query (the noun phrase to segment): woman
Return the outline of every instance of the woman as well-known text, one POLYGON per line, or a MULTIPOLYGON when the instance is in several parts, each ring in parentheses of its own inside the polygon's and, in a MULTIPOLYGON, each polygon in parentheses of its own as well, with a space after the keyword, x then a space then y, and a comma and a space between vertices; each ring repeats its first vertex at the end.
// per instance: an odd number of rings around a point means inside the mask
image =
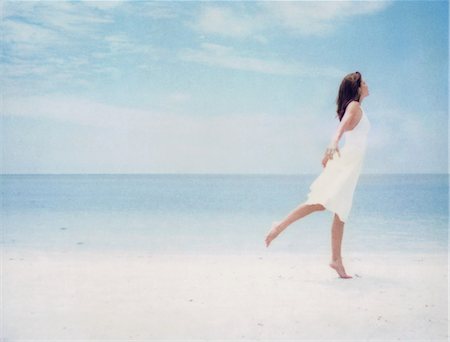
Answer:
POLYGON ((345 76, 341 83, 337 99, 337 112, 340 122, 336 132, 326 150, 322 163, 324 169, 311 185, 307 200, 292 211, 281 222, 274 222, 265 240, 267 246, 285 229, 293 222, 313 212, 327 209, 334 212, 332 227, 332 259, 329 266, 336 270, 340 278, 353 278, 346 273, 342 262, 341 245, 344 225, 348 217, 352 204, 353 195, 360 173, 365 154, 368 133, 370 129, 370 122, 360 106, 363 100, 369 93, 367 85, 358 71, 345 76), (345 146, 340 151, 338 145, 340 137, 345 133, 345 146))

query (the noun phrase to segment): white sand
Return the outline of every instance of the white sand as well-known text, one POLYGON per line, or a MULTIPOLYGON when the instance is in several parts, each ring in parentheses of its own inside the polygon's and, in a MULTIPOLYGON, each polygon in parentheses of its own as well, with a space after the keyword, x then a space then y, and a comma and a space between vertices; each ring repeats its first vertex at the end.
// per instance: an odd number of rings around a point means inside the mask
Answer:
POLYGON ((141 253, 100 253, 77 252, 65 253, 3 250, 3 325, 2 329, 5 340, 30 339, 180 339, 218 339, 249 340, 253 339, 370 340, 447 340, 448 332, 448 255, 410 254, 359 255, 343 256, 347 273, 357 275, 352 279, 340 279, 328 265, 329 255, 280 254, 269 249, 257 255, 157 255, 141 253))

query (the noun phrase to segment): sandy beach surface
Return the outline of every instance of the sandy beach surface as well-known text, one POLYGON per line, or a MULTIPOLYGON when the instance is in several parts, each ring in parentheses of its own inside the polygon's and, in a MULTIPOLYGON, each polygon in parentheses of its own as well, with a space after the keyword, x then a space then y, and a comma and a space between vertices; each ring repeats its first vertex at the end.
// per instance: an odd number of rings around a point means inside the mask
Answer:
POLYGON ((340 279, 328 265, 329 255, 286 254, 265 250, 261 253, 245 254, 153 254, 149 252, 64 252, 11 249, 2 251, 2 328, 4 340, 34 339, 133 340, 144 339, 201 340, 352 340, 356 341, 369 340, 388 341, 393 340, 448 341, 448 254, 351 254, 344 257, 344 266, 353 279, 340 279))

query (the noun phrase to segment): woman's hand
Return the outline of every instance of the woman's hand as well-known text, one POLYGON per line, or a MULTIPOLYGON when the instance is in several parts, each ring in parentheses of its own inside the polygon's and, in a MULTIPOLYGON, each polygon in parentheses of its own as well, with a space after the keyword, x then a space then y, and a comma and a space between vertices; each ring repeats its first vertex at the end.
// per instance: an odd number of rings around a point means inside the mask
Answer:
POLYGON ((328 161, 328 159, 329 159, 327 154, 325 154, 324 158, 322 160, 322 164, 323 168, 325 168, 328 161))
POLYGON ((340 157, 340 153, 338 144, 336 143, 331 143, 327 148, 325 152, 324 158, 322 159, 322 163, 323 167, 326 167, 327 162, 331 159, 332 161, 334 153, 337 152, 339 157, 340 157))
POLYGON ((327 158, 326 154, 322 160, 322 165, 324 169, 326 166, 327 160, 328 162, 328 156, 327 158))

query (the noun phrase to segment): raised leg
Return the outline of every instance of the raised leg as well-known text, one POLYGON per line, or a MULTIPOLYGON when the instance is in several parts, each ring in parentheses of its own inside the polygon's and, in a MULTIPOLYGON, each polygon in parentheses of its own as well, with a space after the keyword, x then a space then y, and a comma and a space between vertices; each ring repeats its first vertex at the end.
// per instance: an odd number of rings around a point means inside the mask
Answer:
POLYGON ((305 204, 303 203, 293 210, 280 222, 276 222, 272 225, 271 229, 267 235, 265 240, 266 244, 266 247, 268 247, 271 241, 276 238, 279 234, 291 224, 297 220, 308 215, 309 214, 315 211, 325 210, 324 206, 320 204, 305 204))
POLYGON ((342 261, 341 250, 342 240, 344 227, 344 223, 339 218, 337 214, 334 214, 332 226, 332 260, 329 265, 331 267, 338 273, 341 278, 353 278, 346 274, 342 261))

